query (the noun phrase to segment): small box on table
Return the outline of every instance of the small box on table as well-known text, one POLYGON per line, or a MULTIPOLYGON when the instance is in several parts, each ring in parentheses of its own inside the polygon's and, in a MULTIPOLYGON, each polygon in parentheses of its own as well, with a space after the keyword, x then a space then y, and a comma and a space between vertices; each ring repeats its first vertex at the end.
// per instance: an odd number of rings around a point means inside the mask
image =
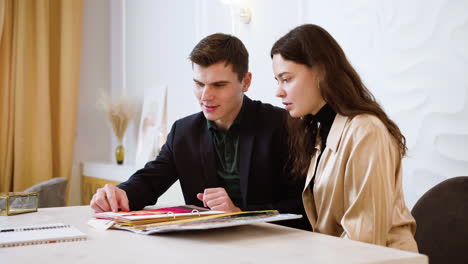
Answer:
POLYGON ((38 194, 35 192, 9 192, 5 193, 0 193, 0 215, 12 215, 24 213, 35 212, 37 211, 38 203, 38 194))

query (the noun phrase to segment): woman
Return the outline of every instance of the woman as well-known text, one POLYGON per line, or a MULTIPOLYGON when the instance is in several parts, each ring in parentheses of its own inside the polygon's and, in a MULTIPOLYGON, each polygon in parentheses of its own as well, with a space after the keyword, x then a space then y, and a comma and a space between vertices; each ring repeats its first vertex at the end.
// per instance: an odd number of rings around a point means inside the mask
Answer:
POLYGON ((416 223, 405 204, 402 189, 402 159, 406 152, 405 138, 396 124, 387 116, 348 61, 343 51, 336 41, 321 27, 314 25, 303 25, 294 29, 278 40, 271 49, 274 73, 279 85, 276 96, 280 97, 291 117, 288 121, 291 155, 295 175, 307 175, 306 184, 303 193, 303 200, 307 215, 314 231, 322 233, 399 249, 417 252, 417 246, 413 236, 416 228, 416 223))

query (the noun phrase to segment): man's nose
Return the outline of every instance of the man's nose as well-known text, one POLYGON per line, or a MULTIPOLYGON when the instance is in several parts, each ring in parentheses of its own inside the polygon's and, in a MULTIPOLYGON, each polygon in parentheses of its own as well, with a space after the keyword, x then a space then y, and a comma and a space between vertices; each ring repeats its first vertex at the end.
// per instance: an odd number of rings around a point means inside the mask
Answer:
POLYGON ((214 94, 213 93, 212 88, 209 87, 211 86, 206 85, 203 87, 201 99, 203 101, 208 101, 212 99, 213 99, 214 94))

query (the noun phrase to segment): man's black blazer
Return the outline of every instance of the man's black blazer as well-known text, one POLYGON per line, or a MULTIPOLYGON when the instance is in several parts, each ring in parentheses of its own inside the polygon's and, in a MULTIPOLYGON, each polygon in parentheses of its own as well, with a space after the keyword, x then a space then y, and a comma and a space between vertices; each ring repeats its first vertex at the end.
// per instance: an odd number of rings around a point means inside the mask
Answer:
MULTIPOLYGON (((287 134, 285 123, 287 112, 280 108, 244 97, 239 136, 239 165, 242 202, 240 209, 245 210, 275 209, 283 213, 303 213, 304 219, 300 221, 290 222, 285 224, 305 229, 309 229, 304 212, 301 195, 304 184, 304 180, 294 180, 290 175, 290 168, 286 165, 288 159, 287 134)), ((154 205, 159 197, 175 182, 179 179, 186 204, 203 206, 202 202, 196 198, 197 193, 202 193, 207 188, 221 187, 218 181, 214 145, 211 131, 207 128, 207 122, 202 111, 179 120, 175 122, 160 153, 155 160, 147 163, 143 169, 139 170, 126 181, 117 186, 125 191, 128 197, 131 210, 138 210, 148 205, 154 205)))

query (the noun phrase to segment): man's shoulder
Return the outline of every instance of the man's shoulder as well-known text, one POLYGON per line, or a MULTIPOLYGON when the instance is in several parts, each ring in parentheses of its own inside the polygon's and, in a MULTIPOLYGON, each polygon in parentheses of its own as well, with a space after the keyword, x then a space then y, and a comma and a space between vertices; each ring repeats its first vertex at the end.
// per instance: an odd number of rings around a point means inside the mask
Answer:
POLYGON ((179 119, 175 121, 174 125, 178 128, 176 129, 188 129, 200 126, 202 123, 203 125, 205 120, 206 121, 202 112, 198 112, 198 113, 193 114, 179 119))
POLYGON ((287 111, 274 105, 257 100, 252 100, 252 103, 257 106, 256 107, 257 114, 257 118, 261 120, 270 120, 277 121, 284 120, 287 116, 287 111))

